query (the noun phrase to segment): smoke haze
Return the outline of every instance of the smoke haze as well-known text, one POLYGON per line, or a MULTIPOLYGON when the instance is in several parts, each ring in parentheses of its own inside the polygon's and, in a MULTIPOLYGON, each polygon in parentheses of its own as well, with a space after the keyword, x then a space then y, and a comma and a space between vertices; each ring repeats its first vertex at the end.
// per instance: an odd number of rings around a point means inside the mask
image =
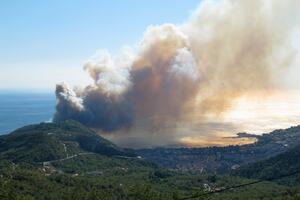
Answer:
MULTIPOLYGON (((297 9, 300 5, 299 1, 295 0, 280 1, 246 0, 242 1, 230 0, 221 1, 204 1, 186 23, 180 25, 168 24, 149 26, 145 31, 144 35, 137 48, 124 48, 119 55, 114 56, 104 50, 99 52, 85 63, 84 68, 93 80, 93 84, 81 89, 69 87, 66 83, 58 84, 56 88, 57 106, 54 121, 60 121, 68 119, 74 119, 88 126, 99 130, 124 146, 135 146, 139 143, 146 146, 150 143, 152 145, 176 144, 184 142, 184 138, 172 133, 180 131, 180 126, 187 121, 201 121, 198 131, 201 135, 209 125, 204 123, 212 116, 219 116, 230 108, 236 98, 258 90, 271 90, 279 86, 280 78, 293 60, 296 51, 291 46, 291 39, 290 35, 297 24, 297 9)), ((207 135, 208 138, 216 135, 207 135)))

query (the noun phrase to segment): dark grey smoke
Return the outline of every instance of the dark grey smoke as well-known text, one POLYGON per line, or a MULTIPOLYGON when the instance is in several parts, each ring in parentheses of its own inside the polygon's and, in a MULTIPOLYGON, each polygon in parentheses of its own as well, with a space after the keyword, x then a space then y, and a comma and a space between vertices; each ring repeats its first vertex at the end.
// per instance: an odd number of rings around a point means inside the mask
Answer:
POLYGON ((58 102, 56 108, 57 112, 55 113, 54 120, 55 122, 70 119, 76 120, 90 127, 100 129, 106 131, 113 131, 122 128, 129 128, 133 121, 133 113, 132 104, 128 100, 122 99, 116 96, 108 96, 104 94, 98 89, 91 89, 84 95, 80 98, 76 96, 75 92, 70 92, 70 88, 65 84, 61 84, 56 86, 56 94, 58 102))

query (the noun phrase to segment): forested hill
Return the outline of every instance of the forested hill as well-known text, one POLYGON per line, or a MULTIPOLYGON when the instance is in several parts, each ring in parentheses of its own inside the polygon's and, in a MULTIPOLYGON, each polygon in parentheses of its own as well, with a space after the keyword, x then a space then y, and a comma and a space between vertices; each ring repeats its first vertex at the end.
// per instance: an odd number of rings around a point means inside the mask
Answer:
POLYGON ((7 135, 0 136, 0 159, 6 159, 15 162, 40 162, 61 159, 84 153, 92 153, 110 156, 136 156, 133 152, 119 147, 107 140, 103 138, 90 129, 74 121, 70 121, 60 122, 62 123, 43 123, 36 125, 32 125, 21 128, 7 135))
MULTIPOLYGON (((258 162, 243 166, 239 170, 234 170, 232 174, 249 178, 264 179, 277 178, 288 174, 292 174, 300 171, 300 145, 299 145, 285 152, 273 157, 263 161, 258 162)), ((287 178, 280 180, 281 183, 292 185, 300 185, 300 173, 287 178)))

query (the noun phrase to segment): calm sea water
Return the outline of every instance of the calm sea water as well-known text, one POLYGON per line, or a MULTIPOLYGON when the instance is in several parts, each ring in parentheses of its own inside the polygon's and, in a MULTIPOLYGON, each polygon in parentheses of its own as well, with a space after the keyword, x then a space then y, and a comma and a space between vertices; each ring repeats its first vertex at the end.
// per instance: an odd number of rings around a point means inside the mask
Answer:
POLYGON ((18 128, 31 124, 43 122, 51 120, 53 115, 55 111, 55 98, 54 94, 41 93, 7 92, 0 92, 0 134, 5 134, 10 132, 18 128))

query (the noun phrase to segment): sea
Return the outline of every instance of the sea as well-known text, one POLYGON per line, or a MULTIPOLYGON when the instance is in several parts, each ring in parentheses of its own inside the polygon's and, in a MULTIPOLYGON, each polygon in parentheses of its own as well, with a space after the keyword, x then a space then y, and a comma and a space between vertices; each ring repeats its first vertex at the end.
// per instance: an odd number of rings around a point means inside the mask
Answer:
POLYGON ((54 93, 38 92, 28 92, 0 91, 0 135, 7 134, 18 128, 22 127, 26 125, 34 124, 43 122, 47 122, 51 121, 53 116, 55 112, 55 106, 56 102, 54 93))
MULTIPOLYGON (((196 142, 194 146, 199 146, 198 143, 202 145, 204 141, 209 141, 211 145, 219 145, 220 137, 234 137, 235 133, 244 132, 255 134, 267 133, 273 130, 278 129, 286 128, 300 124, 300 91, 292 91, 288 92, 280 92, 269 95, 262 98, 255 97, 240 98, 235 101, 231 110, 227 111, 221 119, 215 119, 209 123, 207 123, 206 134, 199 134, 199 130, 206 126, 195 116, 185 123, 181 123, 181 140, 186 140, 196 142)), ((44 122, 51 122, 55 111, 56 100, 54 92, 47 92, 10 91, 4 91, 0 90, 0 135, 7 134, 18 128, 28 125, 44 122)), ((118 138, 108 138, 119 144, 118 138)), ((124 140, 120 137, 122 141, 129 141, 125 138, 124 140)))

